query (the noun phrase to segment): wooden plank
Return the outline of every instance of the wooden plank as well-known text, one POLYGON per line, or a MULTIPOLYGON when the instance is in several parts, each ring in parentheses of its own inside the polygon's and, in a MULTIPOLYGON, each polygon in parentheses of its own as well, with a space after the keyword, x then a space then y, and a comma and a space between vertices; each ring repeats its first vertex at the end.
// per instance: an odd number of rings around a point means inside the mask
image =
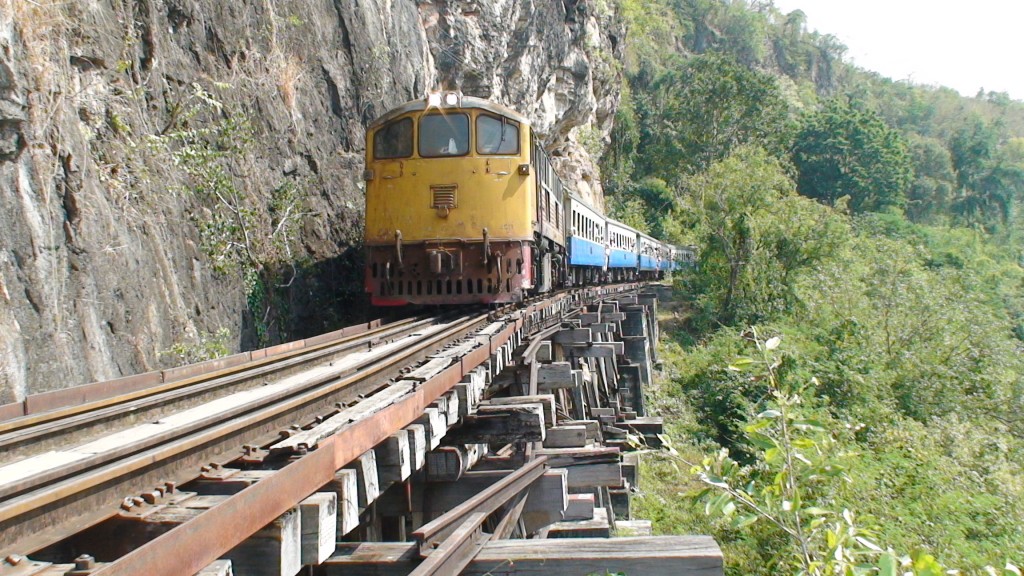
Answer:
POLYGON ((476 412, 477 401, 473 392, 471 383, 463 382, 456 385, 455 390, 459 400, 459 417, 463 418, 476 412))
POLYGON ((551 469, 546 472, 532 484, 523 510, 522 517, 526 531, 530 533, 561 520, 568 501, 568 472, 564 469, 551 469))
POLYGON ((448 435, 448 441, 454 444, 489 443, 506 443, 520 441, 543 441, 545 436, 544 417, 544 410, 541 404, 526 404, 522 405, 494 406, 480 406, 477 415, 467 417, 463 426, 453 429, 448 435))
POLYGON ((461 414, 459 395, 453 390, 442 396, 445 400, 447 408, 446 419, 449 427, 456 425, 459 421, 461 414))
POLYGON ((435 407, 429 407, 425 409, 423 414, 414 421, 414 424, 423 424, 426 434, 428 448, 432 450, 439 446, 442 439, 447 431, 447 424, 445 420, 445 416, 435 407))
MULTIPOLYGON (((655 536, 618 538, 527 540, 494 540, 487 542, 467 568, 462 572, 462 576, 534 576, 555 574, 573 576, 622 572, 629 575, 660 576, 724 576, 722 551, 710 536, 655 536)), ((419 561, 417 546, 413 543, 340 543, 336 554, 323 564, 325 576, 406 576, 419 561)))
POLYGON ((567 362, 554 362, 538 364, 537 371, 537 380, 538 384, 556 383, 572 382, 571 369, 571 365, 567 362))
POLYGON ((561 423, 562 426, 573 426, 580 425, 586 427, 587 439, 597 441, 601 441, 601 434, 600 423, 595 420, 568 420, 561 423))
POLYGON ((358 490, 358 475, 355 469, 343 469, 336 472, 334 479, 325 486, 324 490, 333 492, 337 494, 337 529, 336 534, 339 539, 359 526, 358 490))
POLYGON ((584 343, 592 341, 592 331, 588 328, 576 328, 574 329, 564 329, 554 333, 551 338, 552 342, 559 344, 565 344, 584 343))
POLYGON ((552 524, 548 529, 548 538, 609 538, 613 530, 608 519, 607 511, 602 508, 598 508, 593 511, 593 517, 589 519, 563 521, 552 524))
POLYGON ((555 399, 553 394, 540 394, 536 395, 530 395, 495 398, 481 402, 479 406, 502 406, 528 404, 541 404, 544 410, 545 422, 548 427, 555 425, 555 399))
POLYGON ((569 487, 574 488, 599 487, 620 487, 623 482, 619 463, 603 463, 601 464, 594 464, 571 466, 567 467, 569 487))
POLYGON ((300 525, 301 537, 301 544, 300 553, 302 565, 310 566, 318 565, 333 554, 337 540, 338 508, 337 494, 333 492, 323 492, 312 495, 300 503, 299 508, 301 519, 300 525))
POLYGON ((596 334, 610 334, 618 332, 618 324, 610 322, 604 322, 602 323, 595 323, 590 326, 591 330, 596 334))
POLYGON ((407 432, 409 439, 410 465, 413 471, 421 469, 425 464, 426 453, 428 452, 427 443, 428 443, 426 426, 419 424, 412 424, 403 429, 407 432))
POLYGON ((301 532, 300 513, 298 508, 294 508, 251 536, 245 541, 225 554, 224 558, 231 559, 234 573, 255 576, 293 576, 302 569, 301 544, 301 532))
POLYGON ((535 454, 547 456, 550 467, 559 467, 588 464, 607 463, 619 463, 621 458, 621 451, 616 447, 594 446, 579 448, 543 448, 535 450, 535 454))
POLYGON ((427 454, 426 461, 426 481, 431 482, 455 482, 461 477, 467 466, 467 459, 464 449, 454 446, 441 446, 427 454))
POLYGON ((566 353, 576 357, 589 358, 614 358, 622 355, 623 345, 621 342, 612 342, 608 343, 594 343, 566 346, 566 353))
POLYGON ((380 486, 377 472, 376 455, 374 450, 369 450, 361 455, 353 462, 345 466, 345 469, 355 470, 357 475, 358 501, 358 505, 360 509, 364 509, 377 499, 380 493, 380 486))
POLYGON ((578 494, 569 494, 566 509, 564 515, 564 520, 584 520, 593 518, 595 509, 595 495, 592 493, 582 493, 578 494))
POLYGON ((378 468, 378 479, 381 487, 403 481, 412 474, 412 462, 410 454, 409 435, 407 431, 403 430, 392 435, 375 448, 378 468))
POLYGON ((548 428, 544 442, 544 447, 549 448, 580 447, 584 447, 588 444, 587 431, 587 427, 582 425, 577 425, 573 426, 557 426, 548 428))
POLYGON ((551 341, 544 341, 539 344, 534 359, 539 362, 549 362, 553 360, 552 345, 551 341))

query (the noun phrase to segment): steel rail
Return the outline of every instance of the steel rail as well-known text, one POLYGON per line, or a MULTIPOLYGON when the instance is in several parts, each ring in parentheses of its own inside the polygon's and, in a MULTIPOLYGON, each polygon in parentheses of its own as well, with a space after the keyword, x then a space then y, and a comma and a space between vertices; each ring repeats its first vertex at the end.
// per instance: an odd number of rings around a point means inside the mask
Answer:
POLYGON ((190 390, 203 391, 225 387, 237 382, 257 378, 361 346, 377 338, 386 338, 436 322, 435 318, 411 318, 368 329, 354 334, 340 336, 337 340, 302 347, 201 374, 150 387, 80 404, 0 422, 0 449, 10 452, 11 445, 36 440, 41 436, 57 433, 64 429, 105 418, 127 410, 135 411, 190 395, 190 390))
MULTIPOLYGON (((156 446, 72 477, 25 493, 0 504, 0 541, 3 545, 0 555, 21 550, 20 554, 39 548, 38 543, 27 549, 19 545, 29 537, 50 527, 41 517, 56 515, 78 503, 80 496, 96 505, 100 502, 115 503, 136 491, 132 487, 138 476, 180 481, 187 479, 181 470, 174 470, 164 476, 160 468, 160 462, 177 463, 192 451, 198 451, 208 458, 211 451, 203 449, 214 446, 213 454, 223 453, 227 446, 239 447, 254 437, 261 437, 287 427, 288 423, 304 417, 313 418, 334 401, 334 395, 344 392, 355 384, 380 377, 380 373, 406 365, 442 344, 474 330, 487 322, 487 315, 477 315, 444 329, 417 343, 377 362, 377 366, 364 366, 362 372, 332 381, 279 400, 271 406, 242 415, 212 428, 201 429, 175 439, 169 444, 156 446)), ((204 460, 192 458, 184 468, 191 470, 190 477, 195 475, 195 469, 204 460)), ((78 513, 75 518, 85 517, 85 513, 78 513)))
POLYGON ((496 511, 525 492, 539 478, 547 471, 546 457, 542 456, 531 461, 516 471, 477 494, 443 515, 413 532, 413 536, 419 545, 420 555, 426 558, 409 576, 441 576, 460 573, 473 559, 491 536, 483 532, 483 523, 496 511))
MULTIPOLYGON (((460 363, 456 363, 421 384, 414 391, 368 417, 354 422, 318 443, 317 448, 289 464, 269 477, 242 490, 198 517, 188 521, 94 572, 95 576, 132 576, 144 573, 151 576, 177 576, 181 574, 194 574, 243 541, 261 527, 272 521, 333 479, 336 471, 420 416, 429 404, 454 387, 470 369, 460 363), (190 554, 178 553, 181 549, 190 550, 190 554)), ((511 336, 510 332, 498 337, 503 343, 511 336)))
MULTIPOLYGON (((191 425, 174 428, 164 433, 151 436, 120 449, 106 451, 76 461, 59 469, 38 472, 20 482, 0 486, 0 498, 6 498, 88 469, 95 468, 111 460, 124 457, 172 440, 195 430, 256 409, 272 401, 292 395, 299 391, 322 385, 330 380, 358 373, 380 360, 369 359, 363 362, 331 371, 318 379, 307 382, 298 389, 294 388, 283 389, 276 394, 255 399, 247 403, 242 403, 203 419, 194 421, 191 425)), ((261 378, 276 371, 264 368, 258 369, 258 374, 248 376, 254 379, 261 378)), ((191 398, 195 393, 194 387, 183 391, 174 392, 191 398)), ((320 362, 323 356, 317 354, 315 358, 304 358, 302 363, 320 362)), ((290 367, 295 367, 297 361, 294 357, 282 360, 290 367)), ((364 343, 347 343, 339 346, 348 348, 359 347, 364 343)), ((414 326, 403 328, 402 331, 421 328, 423 323, 418 321, 414 326)), ((120 408, 120 410, 131 410, 130 406, 120 408)), ((223 386, 215 382, 213 385, 223 386)), ((241 392, 234 389, 233 393, 241 392)))

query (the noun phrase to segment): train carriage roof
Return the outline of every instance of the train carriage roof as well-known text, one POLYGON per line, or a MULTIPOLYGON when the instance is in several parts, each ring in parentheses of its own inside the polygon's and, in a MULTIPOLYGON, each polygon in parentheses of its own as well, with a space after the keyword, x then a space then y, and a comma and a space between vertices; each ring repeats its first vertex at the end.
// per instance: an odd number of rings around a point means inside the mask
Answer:
MULTIPOLYGON (((468 96, 461 96, 458 104, 451 106, 444 105, 431 108, 441 111, 450 110, 480 109, 509 118, 526 125, 530 124, 529 120, 524 116, 505 106, 480 98, 468 96)), ((397 117, 407 113, 427 110, 428 106, 426 97, 416 100, 410 101, 395 107, 376 119, 368 125, 367 129, 371 130, 397 117)))

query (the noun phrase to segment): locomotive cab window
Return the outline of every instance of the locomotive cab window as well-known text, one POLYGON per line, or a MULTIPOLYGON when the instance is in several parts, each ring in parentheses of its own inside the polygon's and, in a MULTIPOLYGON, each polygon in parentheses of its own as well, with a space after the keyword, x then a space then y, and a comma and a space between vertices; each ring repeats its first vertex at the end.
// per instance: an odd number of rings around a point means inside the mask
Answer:
POLYGON ((427 157, 463 156, 469 152, 469 120, 466 114, 432 114, 421 117, 419 124, 419 156, 427 157))
POLYGON ((375 159, 385 159, 404 158, 412 156, 413 127, 412 118, 404 118, 394 121, 377 130, 374 135, 373 153, 375 159))
POLYGON ((502 118, 485 115, 479 115, 476 120, 477 153, 487 155, 517 155, 519 151, 519 127, 517 123, 506 118, 502 118))

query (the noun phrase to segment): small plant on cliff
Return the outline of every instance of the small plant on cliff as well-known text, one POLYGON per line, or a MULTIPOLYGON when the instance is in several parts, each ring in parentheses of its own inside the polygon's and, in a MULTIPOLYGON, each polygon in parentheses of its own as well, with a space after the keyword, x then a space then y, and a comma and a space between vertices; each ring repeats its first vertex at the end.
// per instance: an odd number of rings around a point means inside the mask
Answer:
POLYGON ((166 350, 161 352, 159 356, 168 358, 173 361, 174 365, 186 365, 227 356, 231 348, 229 342, 232 333, 226 328, 221 328, 216 333, 202 332, 192 341, 179 341, 166 350))
POLYGON ((286 179, 268 191, 260 188, 253 175, 258 158, 253 150, 256 134, 247 117, 238 111, 231 111, 204 89, 195 84, 188 103, 180 115, 180 128, 157 139, 161 145, 169 146, 174 163, 188 175, 186 190, 198 203, 190 216, 199 233, 201 248, 210 260, 213 269, 220 273, 238 273, 243 280, 259 344, 267 344, 273 322, 285 301, 277 289, 288 286, 295 273, 292 245, 296 242, 303 219, 308 215, 304 208, 301 182, 286 179))

